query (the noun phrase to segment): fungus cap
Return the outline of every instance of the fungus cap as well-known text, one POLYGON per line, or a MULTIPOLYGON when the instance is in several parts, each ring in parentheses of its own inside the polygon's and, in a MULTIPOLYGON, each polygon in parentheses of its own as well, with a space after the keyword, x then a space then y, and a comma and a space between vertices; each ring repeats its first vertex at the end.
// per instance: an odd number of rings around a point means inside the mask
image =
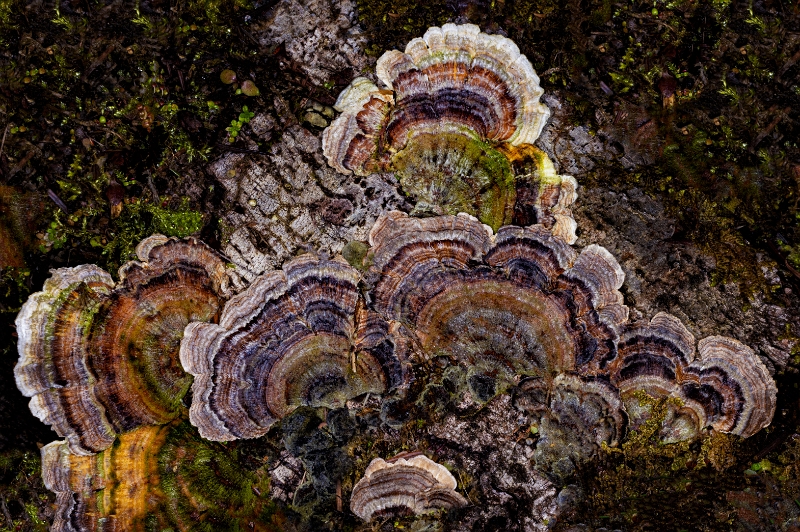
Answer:
POLYGON ((218 324, 194 323, 188 326, 179 352, 184 369, 195 377, 190 418, 203 437, 215 440, 227 440, 258 437, 266 433, 271 425, 299 405, 334 407, 344 405, 348 399, 368 392, 379 393, 404 385, 407 375, 406 364, 395 357, 393 346, 385 341, 386 329, 376 315, 366 310, 358 290, 359 273, 341 258, 329 260, 308 253, 287 263, 281 271, 268 272, 227 303, 218 324))
POLYGON ((164 423, 174 418, 182 408, 180 401, 191 383, 178 362, 178 345, 188 322, 214 320, 224 297, 231 289, 228 271, 223 260, 205 244, 192 238, 180 240, 157 235, 144 240, 136 249, 141 261, 133 261, 120 268, 120 281, 116 286, 108 273, 92 264, 55 270, 42 291, 31 295, 17 317, 19 360, 15 368, 17 386, 30 400, 31 411, 68 441, 72 451, 78 454, 94 453, 110 446, 118 433, 146 424, 164 423))
MULTIPOLYGON (((524 157, 516 152, 519 147, 523 154, 539 135, 551 112, 539 101, 543 92, 531 64, 510 38, 482 33, 476 25, 446 25, 430 28, 423 37, 411 40, 404 53, 396 50, 387 52, 377 61, 376 74, 385 87, 381 89, 365 77, 356 78, 339 96, 335 108, 342 113, 323 133, 323 151, 331 166, 343 173, 365 175, 380 171, 394 171, 405 193, 422 206, 432 206, 446 214, 470 212, 495 229, 513 220, 517 193, 514 161, 524 157)), ((532 204, 535 210, 553 199, 552 191, 559 181, 543 176, 528 176, 538 190, 532 204)), ((557 215, 571 217, 563 207, 571 204, 570 193, 564 192, 557 215)))
POLYGON ((380 458, 372 460, 361 478, 353 488, 350 507, 355 514, 367 522, 374 516, 413 514, 419 514, 432 509, 448 509, 464 506, 468 503, 456 490, 456 481, 452 474, 443 466, 420 454, 409 458, 397 458, 386 461, 380 458))
POLYGON ((465 215, 416 219, 399 212, 391 212, 379 219, 370 234, 373 258, 367 277, 375 310, 391 322, 402 323, 404 327, 392 329, 398 334, 410 330, 415 341, 394 340, 395 345, 419 347, 421 357, 445 356, 468 368, 478 368, 511 382, 516 374, 551 378, 564 371, 592 372, 600 369, 615 356, 616 331, 628 317, 619 289, 623 278, 622 270, 610 254, 599 246, 590 246, 578 254, 564 241, 539 224, 525 228, 510 226, 502 227, 496 234, 473 218, 465 215))
POLYGON ((148 530, 195 530, 198 522, 214 523, 214 530, 237 530, 258 515, 253 487, 259 480, 239 465, 221 445, 201 439, 194 428, 184 421, 157 426, 142 426, 120 435, 115 445, 93 456, 82 456, 72 453, 66 441, 55 441, 41 448, 43 480, 46 488, 56 494, 55 515, 50 532, 87 532, 108 531, 144 532, 148 530))
POLYGON ((770 424, 775 411, 777 388, 767 369, 752 349, 733 339, 720 336, 712 336, 696 342, 694 337, 677 318, 665 313, 659 313, 645 326, 630 326, 622 333, 618 347, 619 357, 611 366, 609 374, 612 382, 619 388, 634 424, 639 424, 650 416, 650 411, 635 392, 643 392, 653 398, 674 398, 662 428, 662 440, 669 442, 694 438, 707 428, 748 437, 770 424))

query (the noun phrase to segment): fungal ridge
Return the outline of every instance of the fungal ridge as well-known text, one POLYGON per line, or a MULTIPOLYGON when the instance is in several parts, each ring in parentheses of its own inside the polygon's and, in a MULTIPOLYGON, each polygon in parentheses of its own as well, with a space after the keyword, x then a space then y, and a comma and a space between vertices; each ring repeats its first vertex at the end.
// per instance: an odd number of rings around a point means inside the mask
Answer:
POLYGON ((110 446, 118 434, 144 424, 161 424, 173 419, 182 408, 180 401, 190 384, 178 361, 178 349, 185 325, 193 321, 207 321, 215 318, 225 292, 230 291, 230 280, 224 262, 212 249, 195 239, 170 239, 157 235, 144 240, 137 249, 141 261, 130 262, 120 269, 120 283, 115 284, 108 273, 93 265, 55 270, 42 291, 32 295, 17 317, 19 359, 14 371, 18 387, 29 398, 31 411, 66 440, 74 454, 92 454, 110 446))
POLYGON ((407 361, 396 356, 387 335, 388 329, 376 313, 366 310, 358 286, 361 274, 342 259, 326 259, 309 253, 288 262, 282 270, 261 276, 247 289, 230 300, 222 313, 219 324, 192 324, 186 329, 180 355, 184 369, 195 377, 190 418, 205 439, 220 440, 257 437, 265 434, 271 425, 300 405, 340 407, 349 399, 367 393, 382 393, 403 387, 409 377, 407 361))

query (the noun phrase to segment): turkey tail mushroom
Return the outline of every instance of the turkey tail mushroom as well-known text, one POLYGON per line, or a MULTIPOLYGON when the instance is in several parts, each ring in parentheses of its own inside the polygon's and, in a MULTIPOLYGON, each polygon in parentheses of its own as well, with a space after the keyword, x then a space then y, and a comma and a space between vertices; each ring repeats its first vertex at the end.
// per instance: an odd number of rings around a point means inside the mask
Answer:
POLYGON ((128 263, 120 269, 120 281, 116 286, 108 273, 93 265, 54 270, 41 291, 31 295, 17 317, 19 359, 15 369, 17 386, 30 400, 31 411, 68 441, 71 450, 78 454, 90 454, 110 447, 118 433, 146 424, 164 424, 179 414, 182 399, 192 382, 178 362, 178 347, 187 323, 215 320, 223 299, 231 290, 228 271, 223 260, 205 244, 192 238, 180 240, 157 235, 144 240, 137 248, 140 260, 128 263))
POLYGON ((357 78, 340 95, 335 108, 342 113, 323 133, 323 151, 331 166, 343 173, 363 175, 381 171, 395 171, 405 193, 421 208, 435 208, 446 214, 470 213, 496 230, 514 219, 517 200, 516 162, 527 160, 537 170, 525 177, 527 210, 538 218, 537 223, 554 223, 569 240, 574 241, 574 223, 568 208, 575 199, 575 181, 567 176, 558 176, 546 155, 530 146, 538 137, 551 112, 540 101, 542 91, 536 73, 528 60, 511 40, 499 35, 487 35, 474 25, 445 24, 428 30, 423 37, 412 40, 403 52, 395 50, 387 52, 377 61, 376 74, 385 88, 379 88, 367 78, 357 78))
POLYGON ((418 455, 410 458, 397 458, 386 461, 378 457, 369 464, 362 477, 353 488, 350 507, 354 514, 367 522, 375 516, 408 515, 419 514, 430 510, 458 508, 467 505, 467 500, 456 491, 456 481, 452 474, 443 466, 422 455, 418 455))

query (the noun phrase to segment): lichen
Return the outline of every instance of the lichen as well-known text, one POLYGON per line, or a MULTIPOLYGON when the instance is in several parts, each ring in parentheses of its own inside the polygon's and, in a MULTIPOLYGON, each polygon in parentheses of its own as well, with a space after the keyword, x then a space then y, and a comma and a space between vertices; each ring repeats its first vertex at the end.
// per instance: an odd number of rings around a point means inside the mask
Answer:
POLYGON ((514 174, 506 156, 485 142, 456 135, 439 134, 415 138, 405 149, 394 157, 392 163, 394 167, 399 169, 396 174, 404 191, 417 202, 422 202, 430 207, 438 205, 445 206, 442 213, 454 215, 463 212, 473 214, 495 230, 511 222, 512 208, 516 195, 514 174), (476 198, 480 198, 475 209, 476 198))

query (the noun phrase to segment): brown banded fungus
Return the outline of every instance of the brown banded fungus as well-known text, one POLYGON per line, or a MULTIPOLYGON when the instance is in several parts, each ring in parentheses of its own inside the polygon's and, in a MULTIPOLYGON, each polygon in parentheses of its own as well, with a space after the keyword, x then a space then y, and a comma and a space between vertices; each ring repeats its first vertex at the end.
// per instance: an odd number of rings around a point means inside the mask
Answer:
POLYGON ((368 280, 373 286, 371 293, 375 310, 393 324, 391 331, 398 349, 417 349, 423 359, 444 357, 468 369, 469 373, 488 375, 502 383, 511 384, 521 375, 541 377, 549 382, 558 374, 571 371, 591 373, 601 370, 616 356, 617 332, 628 316, 618 289, 623 279, 623 272, 612 256, 600 246, 589 246, 579 254, 563 241, 539 225, 524 228, 512 226, 502 227, 495 236, 487 226, 466 215, 419 219, 394 211, 380 218, 370 233, 373 255, 368 280), (410 336, 414 341, 403 340, 402 335, 410 336))
POLYGON ((536 462, 549 463, 559 456, 580 463, 603 444, 615 445, 624 439, 629 413, 635 429, 648 415, 647 407, 638 403, 641 392, 656 398, 671 398, 673 407, 663 426, 663 441, 674 441, 696 437, 707 427, 748 437, 769 424, 775 409, 776 387, 767 370, 752 350, 732 339, 712 335, 695 345, 695 340, 677 318, 659 313, 647 327, 632 327, 619 289, 625 276, 614 258, 604 248, 590 244, 579 253, 539 224, 528 227, 503 226, 497 233, 468 215, 415 218, 395 211, 381 217, 370 232, 371 265, 366 277, 374 310, 389 322, 389 333, 401 357, 419 362, 435 359, 464 369, 472 397, 482 402, 526 379, 521 391, 530 396, 529 409, 539 414, 542 456, 536 462))
MULTIPOLYGON (((331 165, 342 173, 364 175, 380 171, 394 171, 406 194, 412 197, 420 208, 452 214, 466 212, 475 215, 495 229, 513 221, 517 193, 514 162, 528 158, 542 172, 526 180, 536 182, 525 189, 539 209, 564 211, 574 199, 575 180, 563 176, 564 194, 552 194, 562 185, 562 176, 556 175, 542 151, 532 158, 526 156, 551 113, 539 100, 543 92, 531 64, 512 41, 502 36, 482 33, 476 25, 446 25, 428 29, 423 37, 412 40, 403 52, 395 50, 386 53, 377 61, 376 74, 385 87, 380 89, 368 78, 357 78, 339 96, 335 108, 342 113, 323 134, 323 151, 331 165)), ((574 240, 574 222, 563 228, 565 234, 571 229, 574 240)))
POLYGON ((367 521, 376 516, 407 515, 419 514, 430 510, 458 508, 466 505, 468 501, 455 490, 457 485, 454 477, 446 468, 423 455, 407 457, 397 457, 386 461, 380 458, 374 459, 368 466, 363 476, 353 488, 350 507, 354 514, 367 521))
POLYGON ((148 485, 156 473, 155 461, 147 456, 152 447, 160 447, 163 443, 165 432, 164 427, 146 426, 122 435, 117 446, 96 455, 82 456, 72 453, 67 441, 55 441, 42 448, 42 473, 45 487, 56 494, 56 511, 51 532, 111 530, 135 530, 133 523, 143 520, 148 508, 147 499, 148 485))
POLYGON ((227 303, 218 324, 195 323, 187 327, 180 354, 184 368, 195 377, 190 418, 205 439, 220 440, 257 437, 265 434, 272 424, 300 405, 336 407, 342 405, 349 399, 367 393, 381 393, 403 385, 407 376, 407 366, 395 356, 385 323, 365 308, 358 289, 359 273, 342 259, 327 260, 308 253, 287 263, 282 270, 267 273, 227 303))
POLYGON ((82 456, 72 453, 66 441, 56 441, 42 448, 42 471, 45 487, 56 494, 56 510, 51 532, 73 532, 171 530, 187 530, 217 532, 223 530, 242 530, 245 518, 250 522, 258 513, 259 506, 268 503, 255 496, 253 488, 258 482, 256 476, 241 468, 219 444, 202 440, 187 422, 155 426, 143 426, 121 435, 115 445, 95 455, 82 456))
POLYGON ((71 451, 78 454, 95 453, 110 446, 118 434, 141 425, 165 423, 179 414, 182 399, 192 383, 179 364, 178 350, 184 327, 190 322, 210 320, 216 318, 223 297, 229 290, 230 279, 224 261, 206 245, 192 238, 180 240, 153 235, 136 247, 139 260, 128 263, 120 269, 120 282, 116 285, 108 273, 93 265, 54 270, 43 291, 33 294, 25 304, 16 320, 20 358, 15 368, 16 385, 30 400, 31 411, 68 441, 71 451))
POLYGON ((661 438, 666 442, 692 439, 708 428, 749 437, 770 423, 775 411, 777 388, 767 369, 752 349, 733 339, 720 336, 711 336, 696 343, 694 337, 676 317, 660 312, 644 327, 631 327, 622 333, 618 346, 619 357, 609 366, 611 380, 619 389, 635 427, 650 416, 649 403, 636 393, 643 392, 653 398, 673 398, 662 428, 661 438))

